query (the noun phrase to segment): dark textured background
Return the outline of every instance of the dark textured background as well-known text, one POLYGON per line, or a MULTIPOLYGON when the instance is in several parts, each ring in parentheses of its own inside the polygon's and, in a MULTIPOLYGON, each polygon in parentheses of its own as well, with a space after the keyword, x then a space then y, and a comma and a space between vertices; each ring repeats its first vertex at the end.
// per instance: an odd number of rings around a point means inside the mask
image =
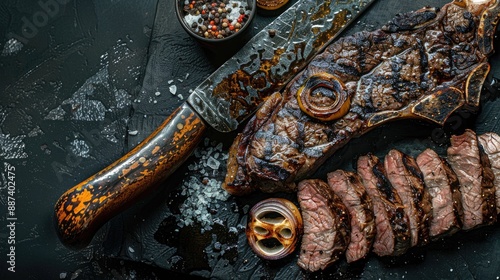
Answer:
MULTIPOLYGON (((202 178, 200 170, 208 171, 207 177, 218 183, 224 175, 224 156, 235 134, 222 135, 210 132, 198 155, 191 158, 154 194, 110 222, 99 232, 90 246, 82 251, 72 251, 59 244, 52 222, 53 204, 64 191, 113 162, 143 139, 184 100, 192 89, 219 66, 234 50, 228 49, 217 54, 203 49, 182 30, 174 15, 174 1, 109 1, 69 1, 35 30, 21 30, 26 20, 39 23, 43 18, 33 19, 44 9, 35 1, 1 0, 0 5, 0 157, 2 188, 0 192, 0 279, 169 279, 186 275, 224 279, 275 278, 286 279, 308 277, 295 265, 296 254, 277 262, 262 262, 249 250, 244 233, 246 213, 253 204, 266 196, 256 194, 243 198, 230 197, 223 201, 214 200, 207 207, 214 222, 210 231, 201 232, 202 225, 182 226, 183 213, 179 209, 192 197, 181 190, 195 186, 188 181, 193 178, 202 178), (16 256, 16 275, 6 272, 6 200, 4 167, 6 163, 16 166, 17 201, 16 256), (223 144, 219 169, 188 167, 207 162, 202 152, 212 150, 219 143, 223 144), (173 84, 178 88, 175 95, 168 90, 173 84)), ((500 264, 497 260, 500 243, 500 228, 494 226, 456 235, 423 248, 413 249, 402 258, 395 259, 370 256, 367 260, 350 265, 341 262, 325 272, 309 276, 322 278, 407 279, 431 278, 496 279, 500 274, 500 264)), ((370 151, 380 156, 395 147, 414 156, 428 146, 443 153, 447 139, 439 133, 459 133, 467 126, 479 132, 500 131, 498 120, 499 101, 491 97, 477 116, 458 116, 459 126, 454 129, 450 125, 443 129, 416 122, 399 122, 381 128, 353 141, 331 158, 313 177, 324 178, 326 172, 339 168, 350 169, 356 156, 370 151)), ((417 1, 379 0, 345 34, 378 28, 397 13, 413 10, 425 5, 440 6, 448 1, 417 1)), ((263 28, 273 17, 258 15, 250 31, 250 36, 263 28)), ((494 76, 500 77, 499 56, 493 56, 492 63, 494 76)), ((293 199, 293 195, 276 194, 293 199)))

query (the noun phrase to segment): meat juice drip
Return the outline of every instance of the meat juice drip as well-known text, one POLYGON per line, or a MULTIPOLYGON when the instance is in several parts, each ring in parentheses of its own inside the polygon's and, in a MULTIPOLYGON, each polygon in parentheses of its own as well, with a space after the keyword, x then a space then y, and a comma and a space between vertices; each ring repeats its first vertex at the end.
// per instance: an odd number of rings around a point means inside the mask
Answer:
MULTIPOLYGON (((428 233, 431 226, 434 229, 429 233, 430 240, 435 240, 441 237, 450 235, 461 229, 466 230, 474 229, 478 227, 492 224, 492 219, 487 219, 471 228, 465 228, 461 226, 467 218, 462 215, 462 204, 480 203, 484 214, 495 216, 497 214, 490 211, 497 209, 490 204, 495 201, 494 196, 496 191, 500 190, 500 185, 496 179, 495 174, 500 174, 498 168, 498 154, 500 154, 500 145, 495 146, 494 144, 487 145, 484 139, 486 134, 478 136, 471 130, 467 130, 465 134, 473 135, 475 139, 483 139, 482 143, 475 141, 477 147, 462 148, 463 152, 462 158, 468 153, 476 151, 480 148, 483 159, 480 162, 479 170, 487 169, 486 173, 481 171, 488 179, 481 181, 480 202, 472 201, 470 197, 461 193, 459 188, 460 178, 454 173, 462 171, 457 169, 452 170, 445 158, 440 156, 430 149, 423 151, 416 159, 414 164, 406 171, 415 174, 422 175, 424 182, 424 194, 414 192, 410 195, 415 199, 421 198, 422 195, 426 196, 430 196, 431 208, 422 204, 416 204, 416 208, 426 207, 425 212, 429 214, 426 219, 418 222, 420 227, 424 226, 428 233), (435 206, 437 211, 441 211, 445 215, 437 214, 439 215, 430 214, 434 209, 435 206), (442 167, 428 164, 433 161, 442 167), (444 209, 447 205, 445 204, 451 204, 448 210, 444 209), (448 189, 437 190, 442 187, 448 189), (482 165, 486 165, 485 169, 482 165)), ((377 199, 374 195, 373 190, 368 189, 367 185, 369 182, 364 180, 373 180, 366 177, 366 170, 371 170, 372 174, 386 173, 385 168, 393 168, 390 166, 384 168, 381 163, 364 166, 361 171, 358 160, 358 173, 363 180, 363 184, 369 196, 374 202, 372 207, 375 207, 377 199)), ((311 231, 305 227, 316 228, 315 221, 308 221, 304 219, 304 232, 311 231)), ((395 234, 394 229, 382 229, 378 226, 376 230, 395 234)), ((388 201, 382 199, 383 208, 388 209, 390 206, 388 201)), ((487 133, 489 138, 500 139, 500 137, 494 133, 487 133)), ((372 158, 372 162, 374 157, 373 155, 359 157, 367 159, 372 158)), ((300 260, 307 259, 307 257, 302 255, 306 252, 301 252, 300 260)), ((299 191, 298 196, 299 201, 303 200, 302 194, 299 191)), ((316 178, 317 184, 323 184, 322 180, 316 178)), ((331 248, 333 244, 322 244, 331 248)), ((403 154, 407 162, 409 156, 403 154)), ((394 195, 398 195, 398 191, 394 189, 394 195)), ((350 220, 355 216, 350 212, 350 220)), ((426 244, 413 244, 413 246, 420 246, 426 244)), ((335 187, 332 185, 332 190, 335 195, 335 187)), ((390 238, 380 242, 390 241, 393 242, 390 238)), ((318 244, 316 250, 320 250, 320 244, 318 244)), ((374 218, 378 218, 376 210, 374 218)), ((345 172, 340 169, 335 172, 345 172)), ((404 253, 408 247, 399 253, 404 253)), ((453 137, 464 137, 462 135, 453 137)), ((392 243, 388 246, 395 246, 392 243)), ((301 267, 306 268, 301 263, 301 267)), ((386 255, 386 253, 378 255, 386 255)), ((303 181, 298 184, 301 185, 303 181)))

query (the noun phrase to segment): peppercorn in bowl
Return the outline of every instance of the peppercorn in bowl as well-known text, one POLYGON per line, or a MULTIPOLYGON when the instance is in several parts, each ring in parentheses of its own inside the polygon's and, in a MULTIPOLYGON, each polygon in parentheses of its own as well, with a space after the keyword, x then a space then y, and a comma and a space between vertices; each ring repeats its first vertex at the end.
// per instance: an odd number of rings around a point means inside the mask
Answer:
POLYGON ((178 0, 178 5, 176 5, 176 13, 181 25, 186 31, 190 35, 204 45, 211 47, 222 46, 234 41, 241 37, 249 27, 255 15, 256 7, 256 0, 178 0))

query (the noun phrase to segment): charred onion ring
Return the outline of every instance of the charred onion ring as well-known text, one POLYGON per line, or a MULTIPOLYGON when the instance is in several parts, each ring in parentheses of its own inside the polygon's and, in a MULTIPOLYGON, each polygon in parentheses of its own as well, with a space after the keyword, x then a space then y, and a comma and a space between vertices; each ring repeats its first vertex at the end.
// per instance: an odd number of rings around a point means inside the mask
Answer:
POLYGON ((323 121, 331 121, 342 117, 349 111, 350 105, 350 97, 345 89, 344 84, 333 75, 326 73, 320 73, 310 77, 299 89, 297 93, 297 99, 301 110, 308 115, 316 119, 323 121))
POLYGON ((291 202, 285 199, 279 198, 269 198, 258 203, 250 210, 246 232, 249 244, 255 253, 260 257, 269 260, 273 260, 280 259, 288 255, 294 251, 298 240, 303 230, 303 224, 301 214, 295 205, 291 202))

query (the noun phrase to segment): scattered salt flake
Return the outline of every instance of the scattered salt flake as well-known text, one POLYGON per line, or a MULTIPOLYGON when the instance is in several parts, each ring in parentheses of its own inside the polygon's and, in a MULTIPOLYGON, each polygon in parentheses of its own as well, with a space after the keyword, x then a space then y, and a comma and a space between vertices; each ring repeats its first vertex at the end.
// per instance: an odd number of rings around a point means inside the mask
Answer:
POLYGON ((223 145, 224 144, 220 143, 215 147, 216 150, 221 151, 222 151, 223 145))
POLYGON ((169 87, 169 91, 174 95, 175 95, 177 91, 177 87, 176 85, 172 85, 169 87))
POLYGON ((182 83, 183 83, 183 80, 182 79, 178 79, 179 82, 182 83))
POLYGON ((64 120, 65 113, 64 108, 63 110, 61 106, 58 106, 58 107, 52 110, 46 115, 44 119, 49 120, 64 120))
POLYGON ((179 99, 183 100, 184 98, 182 94, 180 94, 178 95, 179 99))
POLYGON ((59 276, 60 279, 65 279, 67 277, 67 273, 65 272, 61 272, 59 276))
POLYGON ((170 80, 169 79, 168 84, 172 84, 174 81, 175 80, 170 80))
POLYGON ((1 54, 3 56, 8 56, 13 55, 20 51, 23 47, 23 44, 19 41, 13 38, 11 38, 5 43, 4 48, 1 54))
POLYGON ((133 131, 129 130, 128 133, 129 135, 134 136, 138 134, 138 131, 136 130, 131 130, 133 131))
POLYGON ((128 247, 129 252, 134 253, 135 251, 132 247, 128 247))
POLYGON ((188 167, 190 176, 186 177, 183 182, 182 195, 186 198, 180 208, 179 227, 183 227, 192 225, 196 223, 201 226, 200 230, 202 233, 211 230, 213 224, 218 222, 217 218, 213 216, 219 207, 219 201, 223 201, 227 200, 229 196, 227 192, 221 188, 222 182, 212 177, 207 171, 211 173, 216 172, 215 169, 219 168, 220 162, 210 155, 217 149, 214 148, 217 143, 206 139, 204 145, 200 145, 194 152, 195 159, 188 167))
POLYGON ((78 269, 74 272, 73 272, 70 279, 73 280, 79 277, 81 272, 83 271, 80 269, 78 269))
POLYGON ((233 233, 237 234, 238 233, 238 229, 235 227, 229 227, 229 233, 233 233))
POLYGON ((34 137, 39 135, 43 135, 44 133, 39 126, 36 126, 35 128, 31 130, 28 134, 28 137, 34 137))
POLYGON ((158 90, 156 93, 155 91, 155 96, 160 96, 161 94, 158 90))
POLYGON ((83 140, 79 139, 76 139, 72 141, 70 145, 71 150, 74 154, 75 155, 80 157, 87 158, 89 157, 90 148, 87 143, 83 140))
POLYGON ((190 73, 186 73, 185 78, 183 79, 188 79, 188 78, 190 75, 190 73))

